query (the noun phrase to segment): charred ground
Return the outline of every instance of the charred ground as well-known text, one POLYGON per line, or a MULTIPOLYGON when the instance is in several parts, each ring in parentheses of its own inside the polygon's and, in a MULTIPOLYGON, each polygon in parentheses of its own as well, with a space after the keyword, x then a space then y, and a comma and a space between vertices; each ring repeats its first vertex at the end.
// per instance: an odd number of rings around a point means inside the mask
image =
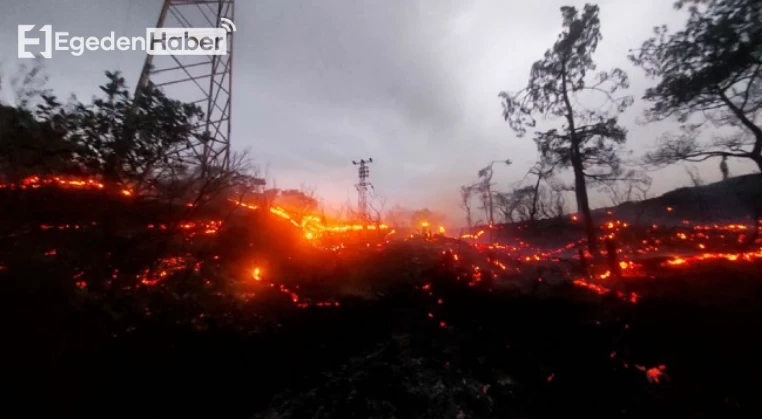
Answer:
POLYGON ((276 217, 225 205, 182 217, 164 214, 166 206, 95 191, 42 188, 34 190, 5 190, 0 280, 8 334, 10 391, 6 393, 25 417, 52 411, 64 416, 111 416, 209 414, 237 417, 557 417, 562 415, 644 417, 659 414, 706 417, 744 417, 758 414, 759 339, 762 290, 759 258, 744 257, 737 238, 745 231, 718 231, 726 240, 679 235, 714 233, 695 228, 652 230, 650 226, 607 229, 604 221, 602 235, 614 230, 634 263, 621 280, 605 277, 604 266, 591 265, 585 277, 573 253, 537 253, 532 246, 494 247, 437 235, 415 234, 394 239, 368 232, 319 244, 307 243, 292 225, 276 217), (640 236, 662 241, 663 251, 639 254, 633 250, 640 236), (697 241, 714 244, 717 258, 691 259, 697 241))

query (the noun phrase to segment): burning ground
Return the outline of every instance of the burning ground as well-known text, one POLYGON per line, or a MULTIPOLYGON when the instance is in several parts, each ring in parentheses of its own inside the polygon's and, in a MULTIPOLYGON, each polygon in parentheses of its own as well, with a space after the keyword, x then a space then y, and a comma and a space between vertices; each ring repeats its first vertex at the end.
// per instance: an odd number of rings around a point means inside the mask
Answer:
MULTIPOLYGON (((759 226, 752 222, 719 224, 686 222, 642 225, 619 219, 615 209, 600 217, 600 236, 611 243, 606 253, 597 257, 580 252, 579 227, 572 218, 544 227, 502 226, 456 239, 427 228, 406 232, 380 225, 343 224, 235 199, 201 209, 179 203, 159 203, 92 180, 30 177, 23 183, 1 187, 3 206, 0 269, 5 329, 9 331, 11 397, 28 416, 52 412, 81 416, 183 415, 207 411, 218 417, 462 417, 655 416, 739 417, 759 414, 760 330, 762 286, 759 226)), ((678 217, 682 208, 674 205, 662 211, 678 217)))

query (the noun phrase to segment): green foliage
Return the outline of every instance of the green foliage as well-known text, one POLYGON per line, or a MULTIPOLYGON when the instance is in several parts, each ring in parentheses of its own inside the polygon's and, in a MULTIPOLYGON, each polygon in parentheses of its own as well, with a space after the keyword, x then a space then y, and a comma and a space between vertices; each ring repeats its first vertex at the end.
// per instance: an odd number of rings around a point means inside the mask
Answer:
POLYGON ((762 129, 756 122, 762 108, 762 3, 758 0, 681 0, 674 5, 679 9, 688 8, 688 17, 683 29, 672 33, 664 26, 654 28, 654 36, 643 43, 640 49, 630 54, 632 62, 644 69, 647 75, 659 81, 654 87, 647 89, 643 98, 653 104, 645 113, 651 122, 672 117, 685 124, 681 135, 669 135, 663 138, 658 151, 648 156, 653 163, 669 163, 679 160, 697 161, 716 156, 730 156, 750 158, 762 168, 762 129), (716 138, 706 145, 695 140, 701 127, 708 124, 717 127, 736 127, 737 134, 724 138, 716 138))

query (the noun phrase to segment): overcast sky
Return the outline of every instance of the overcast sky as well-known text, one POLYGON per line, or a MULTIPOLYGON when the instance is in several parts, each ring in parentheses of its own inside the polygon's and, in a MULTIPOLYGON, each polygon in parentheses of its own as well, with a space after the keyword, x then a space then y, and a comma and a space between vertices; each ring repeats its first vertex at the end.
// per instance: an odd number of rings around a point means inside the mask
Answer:
MULTIPOLYGON (((350 161, 373 156, 371 179, 378 192, 387 197, 387 206, 427 207, 457 215, 458 186, 476 180, 477 171, 492 160, 510 158, 514 165, 497 169, 494 178, 502 188, 520 179, 535 160, 536 150, 530 136, 518 139, 502 118, 498 91, 519 89, 526 84, 530 66, 551 46, 560 30, 560 5, 584 6, 583 2, 552 0, 523 1, 493 0, 239 0, 236 7, 233 125, 233 149, 249 148, 260 164, 268 166, 279 187, 298 187, 301 182, 314 186, 330 207, 356 201, 354 187, 356 172, 350 161)), ((157 21, 161 0, 29 0, 4 2, 0 16, 0 52, 6 71, 17 61, 16 24, 52 24, 54 30, 85 36, 141 35, 157 21)), ((594 57, 602 70, 618 65, 629 72, 632 82, 630 91, 638 100, 649 81, 625 59, 629 48, 636 48, 659 23, 677 27, 685 18, 671 8, 672 0, 600 0, 603 39, 594 57)), ((139 52, 88 52, 83 58, 59 53, 45 63, 51 76, 50 87, 63 97, 73 92, 83 100, 95 93, 106 69, 120 69, 134 86, 145 56, 139 52)), ((649 149, 659 135, 677 124, 636 125, 643 103, 636 100, 636 105, 619 119, 630 130, 628 145, 637 155, 649 149)), ((683 168, 677 167, 656 173, 653 193, 660 193, 689 183, 683 168)), ((701 166, 705 180, 719 179, 718 161, 701 166)), ((604 197, 593 194, 594 205, 607 204, 604 197)), ((741 172, 741 163, 731 161, 731 171, 741 172)))

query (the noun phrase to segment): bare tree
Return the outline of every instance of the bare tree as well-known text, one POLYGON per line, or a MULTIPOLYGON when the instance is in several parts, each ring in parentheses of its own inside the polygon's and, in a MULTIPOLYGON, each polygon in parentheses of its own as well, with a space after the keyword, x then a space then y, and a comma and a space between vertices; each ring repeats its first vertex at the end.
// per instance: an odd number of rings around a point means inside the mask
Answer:
POLYGON ((528 186, 521 187, 514 189, 511 193, 516 212, 520 221, 535 221, 537 216, 537 204, 539 200, 539 185, 537 189, 529 184, 528 186))
POLYGON ((495 196, 496 206, 500 212, 505 222, 526 221, 533 221, 543 218, 552 218, 562 216, 565 212, 566 202, 563 194, 573 189, 553 178, 553 166, 542 160, 528 171, 524 179, 533 174, 534 179, 532 184, 524 186, 520 184, 509 192, 497 193, 495 196))
POLYGON ((162 172, 160 177, 153 185, 154 194, 144 194, 140 196, 152 197, 154 195, 166 201, 172 206, 180 204, 192 212, 208 204, 221 200, 243 201, 257 189, 251 180, 259 177, 259 169, 250 157, 248 150, 232 153, 228 166, 224 167, 217 166, 208 168, 203 174, 200 167, 196 166, 191 168, 180 167, 162 172))
POLYGON ((382 224, 382 215, 384 211, 387 201, 386 197, 380 194, 374 193, 370 200, 369 205, 371 212, 372 212, 370 220, 373 224, 378 225, 382 224))
POLYGON ((460 208, 463 209, 466 214, 466 220, 469 231, 473 227, 472 210, 472 203, 471 201, 475 187, 474 185, 460 186, 460 208))
POLYGON ((546 203, 541 198, 545 191, 541 191, 541 184, 553 175, 554 165, 542 158, 541 161, 536 164, 529 170, 528 174, 536 176, 536 179, 532 191, 532 200, 528 216, 530 221, 535 221, 540 214, 541 210, 540 206, 546 203))
POLYGON ((646 198, 652 184, 652 178, 644 172, 630 170, 618 178, 599 182, 599 191, 605 193, 613 206, 620 205, 627 202, 633 202, 642 200, 646 198))
POLYGON ((549 178, 547 182, 550 190, 549 195, 548 203, 545 207, 543 214, 546 218, 562 218, 566 213, 566 201, 564 195, 567 192, 573 191, 573 188, 559 181, 549 178))
POLYGON ((502 222, 507 223, 511 223, 515 222, 515 207, 514 203, 513 196, 510 192, 499 192, 495 194, 495 200, 496 206, 501 216, 502 222))
POLYGON ((317 210, 319 205, 316 196, 315 188, 302 182, 299 189, 287 189, 279 190, 275 199, 278 205, 287 209, 292 215, 298 219, 302 219, 305 215, 314 214, 317 210))
POLYGON ((495 163, 503 163, 507 165, 513 164, 509 158, 505 160, 496 160, 491 162, 485 167, 478 171, 478 175, 480 179, 479 186, 479 192, 481 193, 482 209, 484 209, 486 218, 490 225, 494 223, 494 210, 492 188, 493 167, 495 163))
POLYGON ((705 183, 700 174, 697 168, 694 166, 684 165, 684 169, 690 180, 693 187, 703 186, 705 183))
POLYGON ((413 211, 407 208, 402 207, 399 205, 395 205, 386 212, 386 222, 392 227, 397 229, 401 229, 410 227, 412 216, 413 211))
MULTIPOLYGON (((8 79, 8 83, 7 87, 12 101, 11 105, 27 110, 33 107, 34 102, 46 96, 51 95, 51 90, 46 87, 49 79, 49 77, 45 70, 44 62, 38 58, 33 61, 31 65, 23 63, 18 64, 14 72, 8 79)), ((0 93, 2 93, 4 76, 0 75, 0 93)), ((0 95, 0 103, 2 99, 0 95)))
POLYGON ((477 190, 479 193, 479 208, 484 211, 484 218, 485 222, 489 224, 493 224, 494 202, 492 198, 492 193, 491 188, 492 184, 483 181, 477 184, 478 188, 477 190))

